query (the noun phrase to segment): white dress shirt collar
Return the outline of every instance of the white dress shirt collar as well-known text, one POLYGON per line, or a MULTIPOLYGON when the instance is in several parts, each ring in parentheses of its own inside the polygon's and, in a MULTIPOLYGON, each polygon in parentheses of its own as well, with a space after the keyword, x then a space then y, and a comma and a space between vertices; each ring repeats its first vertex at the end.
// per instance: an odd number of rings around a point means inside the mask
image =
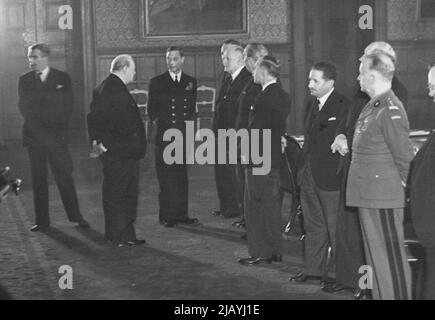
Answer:
POLYGON ((242 66, 233 73, 231 74, 232 80, 233 82, 236 79, 241 72, 245 66, 242 66))
POLYGON ((330 91, 320 98, 318 98, 319 102, 319 111, 321 110, 330 96, 333 92, 335 88, 332 88, 330 91))
POLYGON ((263 85, 263 89, 261 90, 265 91, 267 87, 278 82, 277 81, 275 78, 274 80, 272 80, 268 82, 263 85))
POLYGON ((51 68, 47 67, 41 72, 40 72, 39 76, 40 76, 42 82, 45 82, 47 78, 50 71, 50 69, 51 68))
POLYGON ((181 81, 182 71, 177 72, 179 73, 174 73, 171 71, 169 71, 169 73, 173 81, 175 81, 175 77, 177 76, 178 83, 179 82, 181 81))

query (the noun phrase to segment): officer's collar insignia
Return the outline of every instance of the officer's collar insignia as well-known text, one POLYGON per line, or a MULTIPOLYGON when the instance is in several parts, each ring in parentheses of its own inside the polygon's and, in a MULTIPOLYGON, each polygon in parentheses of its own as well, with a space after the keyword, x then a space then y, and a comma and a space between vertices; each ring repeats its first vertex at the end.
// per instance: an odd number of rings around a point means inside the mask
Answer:
POLYGON ((374 107, 376 108, 380 106, 380 101, 378 100, 374 103, 374 107))

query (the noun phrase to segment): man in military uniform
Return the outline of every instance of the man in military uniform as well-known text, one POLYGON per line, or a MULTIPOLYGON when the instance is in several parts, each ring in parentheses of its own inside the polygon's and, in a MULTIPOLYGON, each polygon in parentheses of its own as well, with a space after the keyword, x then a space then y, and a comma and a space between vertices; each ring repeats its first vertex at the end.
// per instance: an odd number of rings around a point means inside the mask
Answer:
MULTIPOLYGON (((213 121, 213 127, 216 137, 219 129, 235 129, 238 111, 238 101, 243 89, 252 78, 251 74, 245 67, 243 56, 243 48, 235 45, 229 45, 223 56, 223 60, 225 71, 230 75, 226 79, 219 93, 216 103, 216 108, 213 121)), ((240 216, 240 206, 242 199, 238 199, 237 186, 236 165, 228 164, 217 164, 218 155, 216 153, 215 175, 218 195, 220 203, 220 210, 214 213, 214 215, 219 215, 225 218, 234 218, 240 216)), ((229 153, 227 143, 227 155, 229 153)))
MULTIPOLYGON (((342 196, 340 202, 340 208, 337 219, 336 242, 336 283, 323 290, 325 291, 335 293, 349 288, 353 290, 355 299, 363 299, 367 297, 368 291, 359 289, 359 280, 361 276, 359 272, 360 265, 366 265, 365 260, 364 247, 358 215, 358 209, 353 207, 349 207, 345 205, 345 193, 347 182, 347 178, 351 160, 351 155, 352 141, 357 121, 362 110, 371 99, 358 85, 356 89, 356 93, 351 101, 349 111, 347 116, 340 124, 337 131, 337 136, 332 147, 333 152, 341 151, 338 170, 341 175, 341 184, 342 196)), ((375 41, 365 48, 364 55, 375 53, 385 53, 396 63, 397 57, 395 52, 391 45, 382 41, 375 41)), ((408 102, 408 93, 406 88, 395 75, 392 82, 392 90, 402 103, 405 108, 408 102)))
POLYGON ((156 130, 155 145, 155 160, 157 175, 160 187, 159 200, 160 209, 159 214, 159 219, 160 223, 167 227, 172 227, 179 223, 194 225, 198 223, 198 220, 189 218, 188 213, 188 181, 186 161, 187 154, 185 142, 183 146, 184 153, 183 156, 183 164, 167 164, 163 158, 164 150, 171 142, 163 141, 163 137, 165 132, 170 129, 179 129, 186 137, 186 125, 185 121, 194 121, 196 116, 195 111, 197 92, 197 82, 195 78, 188 75, 181 70, 184 62, 184 55, 182 50, 177 47, 171 47, 167 49, 166 59, 168 71, 152 79, 149 86, 149 91, 148 112, 151 121, 156 121, 157 126, 156 130))
POLYGON ((374 299, 411 299, 411 273, 404 248, 404 235, 403 224, 405 200, 404 186, 407 180, 410 163, 414 156, 413 148, 409 136, 409 122, 403 106, 391 89, 395 68, 394 62, 389 56, 383 53, 376 53, 369 55, 365 55, 361 60, 359 80, 362 90, 368 94, 371 99, 361 112, 355 130, 352 147, 352 160, 349 172, 346 199, 346 205, 358 207, 368 267, 368 288, 373 288, 372 295, 374 299))

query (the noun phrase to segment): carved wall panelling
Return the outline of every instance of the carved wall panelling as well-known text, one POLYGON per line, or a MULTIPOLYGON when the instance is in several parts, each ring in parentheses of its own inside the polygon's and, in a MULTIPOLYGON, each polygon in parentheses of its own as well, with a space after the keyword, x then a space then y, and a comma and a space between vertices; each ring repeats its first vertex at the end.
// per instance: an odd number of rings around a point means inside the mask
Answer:
MULTIPOLYGON (((140 7, 141 0, 94 0, 95 30, 97 49, 124 48, 140 48, 167 47, 171 45, 175 45, 184 47, 189 46, 219 46, 223 40, 228 38, 228 35, 215 36, 211 37, 192 36, 188 39, 166 38, 155 39, 151 38, 143 38, 141 32, 140 20, 141 16, 140 7)), ((248 21, 250 31, 248 35, 244 35, 233 37, 242 42, 249 42, 254 41, 268 43, 286 43, 291 41, 291 29, 290 22, 287 16, 291 2, 284 0, 248 0, 249 4, 248 21)))
POLYGON ((435 19, 418 19, 418 0, 388 0, 387 3, 388 39, 393 40, 431 40, 435 39, 435 19))

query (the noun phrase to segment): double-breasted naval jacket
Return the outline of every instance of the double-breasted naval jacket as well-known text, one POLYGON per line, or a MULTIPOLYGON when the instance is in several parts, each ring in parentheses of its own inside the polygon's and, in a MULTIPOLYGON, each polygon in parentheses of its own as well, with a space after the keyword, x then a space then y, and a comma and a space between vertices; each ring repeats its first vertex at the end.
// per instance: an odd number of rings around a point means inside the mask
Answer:
POLYGON ((183 72, 178 83, 173 81, 168 71, 152 79, 149 86, 148 113, 151 121, 156 121, 157 125, 157 131, 155 139, 156 145, 163 145, 163 136, 166 130, 173 128, 179 129, 184 134, 186 126, 185 121, 194 121, 196 116, 197 83, 196 79, 188 75, 183 72))

